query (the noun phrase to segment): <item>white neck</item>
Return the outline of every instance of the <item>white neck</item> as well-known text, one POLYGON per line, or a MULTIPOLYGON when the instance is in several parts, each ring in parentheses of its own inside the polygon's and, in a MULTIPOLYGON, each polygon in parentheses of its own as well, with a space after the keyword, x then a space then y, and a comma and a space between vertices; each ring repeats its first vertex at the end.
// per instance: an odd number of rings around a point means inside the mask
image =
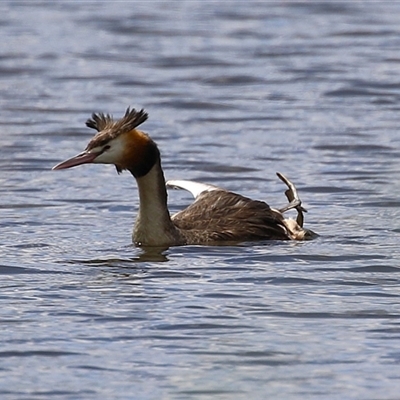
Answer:
POLYGON ((183 244, 181 236, 178 230, 172 223, 167 206, 167 193, 165 183, 164 175, 159 161, 157 161, 150 171, 146 175, 136 179, 138 186, 140 203, 138 216, 134 227, 133 240, 136 244, 144 246, 166 246, 178 244, 183 244))

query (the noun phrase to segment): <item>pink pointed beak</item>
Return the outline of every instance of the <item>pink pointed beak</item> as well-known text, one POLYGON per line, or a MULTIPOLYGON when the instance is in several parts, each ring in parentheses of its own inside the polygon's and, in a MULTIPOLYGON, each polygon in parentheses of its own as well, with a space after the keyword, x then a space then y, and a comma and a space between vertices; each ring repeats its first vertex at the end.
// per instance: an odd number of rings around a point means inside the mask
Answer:
POLYGON ((92 163, 94 160, 100 153, 90 153, 86 151, 83 151, 83 152, 54 166, 51 170, 57 170, 64 169, 88 163, 92 163))

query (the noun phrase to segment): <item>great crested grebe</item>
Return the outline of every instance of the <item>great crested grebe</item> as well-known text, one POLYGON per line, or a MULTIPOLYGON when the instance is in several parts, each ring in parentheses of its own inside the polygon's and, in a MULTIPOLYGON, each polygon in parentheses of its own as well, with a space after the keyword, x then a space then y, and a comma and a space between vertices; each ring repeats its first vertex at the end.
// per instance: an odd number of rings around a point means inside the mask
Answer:
POLYGON ((192 244, 218 244, 222 242, 266 240, 301 240, 313 237, 314 233, 303 228, 303 209, 295 187, 282 173, 277 175, 288 187, 285 193, 289 201, 287 206, 279 210, 271 208, 264 201, 257 201, 212 185, 182 180, 170 181, 166 183, 161 165, 160 152, 155 142, 146 134, 136 128, 147 119, 148 115, 143 109, 139 111, 128 108, 121 120, 114 120, 111 115, 102 113, 92 114, 92 118, 87 120, 86 125, 99 132, 92 138, 83 152, 54 166, 53 170, 63 169, 87 163, 114 164, 118 173, 128 169, 137 181, 140 202, 138 214, 133 233, 133 242, 139 246, 168 246, 192 244), (195 198, 194 202, 186 208, 171 217, 167 205, 167 186, 190 191, 195 198), (298 215, 296 220, 284 218, 283 213, 292 208, 297 209, 298 215))

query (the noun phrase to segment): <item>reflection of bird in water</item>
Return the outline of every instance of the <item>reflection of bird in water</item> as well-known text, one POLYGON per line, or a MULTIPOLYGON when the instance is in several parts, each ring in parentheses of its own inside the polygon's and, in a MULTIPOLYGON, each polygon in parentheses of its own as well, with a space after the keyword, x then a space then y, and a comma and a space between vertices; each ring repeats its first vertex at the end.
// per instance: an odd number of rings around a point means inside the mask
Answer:
POLYGON ((118 172, 129 170, 137 181, 140 201, 139 210, 133 233, 133 241, 138 246, 167 246, 191 244, 220 244, 224 242, 266 240, 272 239, 283 240, 302 240, 313 236, 313 232, 303 229, 303 209, 295 187, 287 178, 278 173, 278 177, 290 188, 285 192, 290 204, 279 210, 271 208, 264 202, 251 199, 215 186, 191 181, 180 180, 165 182, 163 171, 161 166, 160 153, 156 144, 148 135, 136 128, 146 120, 148 116, 146 112, 128 108, 124 116, 119 120, 115 120, 109 115, 95 114, 85 123, 88 127, 96 129, 98 132, 87 145, 85 151, 53 167, 55 170, 68 168, 86 163, 114 164, 118 172), (185 209, 170 217, 167 205, 167 193, 166 186, 188 190, 194 195, 195 201, 185 209), (294 208, 298 211, 297 220, 283 218, 283 213, 294 208))

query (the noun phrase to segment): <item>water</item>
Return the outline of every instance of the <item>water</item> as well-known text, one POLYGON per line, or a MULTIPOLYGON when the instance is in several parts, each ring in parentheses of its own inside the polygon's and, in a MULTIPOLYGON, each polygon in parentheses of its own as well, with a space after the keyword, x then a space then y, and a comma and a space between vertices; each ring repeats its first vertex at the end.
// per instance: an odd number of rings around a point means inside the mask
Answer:
MULTIPOLYGON (((398 122, 400 105, 400 3, 320 3, 218 2, 196 1, 166 2, 1 2, 0 83, 0 189, 1 227, 0 396, 5 399, 300 399, 398 399, 400 391, 400 285, 399 245, 400 187, 398 122), (256 243, 222 247, 175 247, 158 254, 145 253, 131 245, 132 224, 138 208, 137 190, 129 173, 118 176, 112 166, 84 166, 59 173, 50 170, 54 164, 81 151, 93 133, 83 125, 92 112, 104 111, 120 117, 128 105, 148 110, 150 118, 143 127, 160 144, 167 179, 191 179, 213 183, 278 206, 285 204, 282 185, 274 171, 283 172, 295 182, 307 209, 306 226, 321 234, 317 240, 301 243, 256 243)), ((170 210, 177 211, 192 201, 187 193, 171 192, 170 210)))

